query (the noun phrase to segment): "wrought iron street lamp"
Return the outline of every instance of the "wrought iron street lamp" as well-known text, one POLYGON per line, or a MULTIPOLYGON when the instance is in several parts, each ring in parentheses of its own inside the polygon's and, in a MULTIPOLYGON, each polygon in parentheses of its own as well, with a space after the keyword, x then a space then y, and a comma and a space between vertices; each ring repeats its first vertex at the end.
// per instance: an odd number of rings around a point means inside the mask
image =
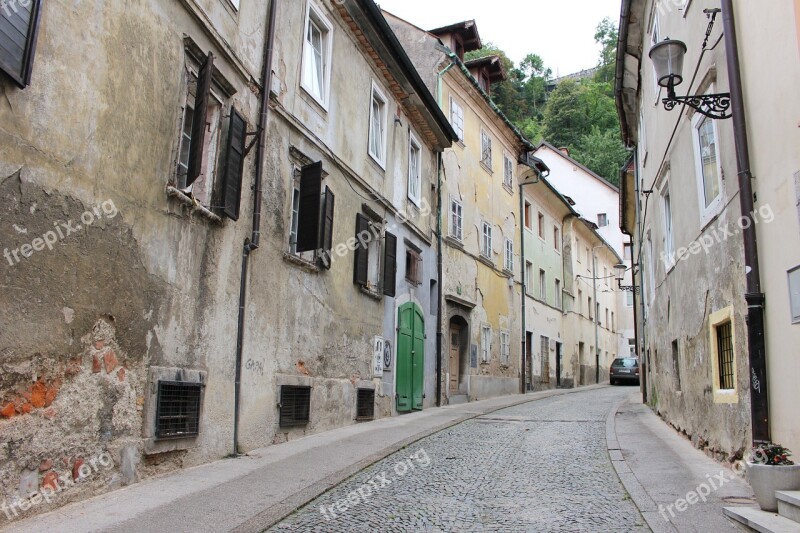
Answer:
POLYGON ((662 100, 666 110, 670 111, 680 104, 685 104, 706 116, 715 119, 726 119, 731 118, 731 93, 706 94, 680 97, 675 94, 675 87, 683 82, 682 72, 687 46, 681 41, 667 38, 652 47, 649 53, 655 69, 658 85, 667 89, 667 97, 662 100))
MULTIPOLYGON (((630 286, 626 286, 622 285, 622 283, 625 273, 629 268, 623 262, 614 266, 614 268, 616 271, 616 277, 618 284, 619 289, 623 291, 632 292, 639 295, 640 289, 637 285, 630 286)), ((631 269, 634 267, 630 267, 631 269)))

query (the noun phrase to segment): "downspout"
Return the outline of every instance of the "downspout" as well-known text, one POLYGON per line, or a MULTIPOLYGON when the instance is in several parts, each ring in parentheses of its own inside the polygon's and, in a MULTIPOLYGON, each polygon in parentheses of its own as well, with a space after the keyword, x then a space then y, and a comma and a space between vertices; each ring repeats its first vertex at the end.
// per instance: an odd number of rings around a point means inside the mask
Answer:
POLYGON ((599 336, 598 326, 599 318, 599 307, 597 299, 597 291, 596 256, 595 247, 592 250, 592 258, 593 266, 592 264, 593 286, 593 305, 595 306, 595 310, 590 309, 589 312, 594 311, 595 351, 596 361, 596 384, 599 384, 600 369, 599 368, 600 357, 599 336))
POLYGON ((526 394, 526 388, 527 352, 526 353, 527 337, 526 302, 527 297, 526 274, 525 235, 524 206, 523 183, 519 183, 520 195, 520 234, 521 238, 520 242, 521 262, 521 318, 522 322, 521 335, 521 358, 522 362, 521 369, 521 373, 520 394, 526 394))
POLYGON ((742 217, 750 220, 750 224, 743 229, 744 253, 746 273, 746 292, 745 297, 748 308, 747 316, 750 375, 748 379, 750 386, 752 438, 754 444, 770 441, 769 412, 765 344, 764 314, 765 296, 761 291, 760 273, 756 232, 752 217, 754 206, 748 137, 734 12, 732 0, 721 0, 723 23, 731 98, 734 138, 736 148, 740 205, 742 217))
MULTIPOLYGON (((437 329, 436 350, 437 354, 436 369, 437 378, 436 393, 436 403, 437 407, 441 406, 442 392, 442 368, 443 356, 442 352, 443 346, 443 326, 442 322, 443 314, 443 256, 442 217, 443 210, 442 185, 443 157, 440 151, 437 157, 437 268, 438 284, 437 297, 438 301, 437 310, 437 329)), ((437 74, 437 101, 441 109, 442 107, 442 77, 456 64, 452 62, 437 74)))
MULTIPOLYGON (((643 403, 647 404, 648 400, 648 396, 647 385, 650 381, 647 373, 651 371, 645 352, 645 348, 646 335, 643 321, 640 334, 638 326, 639 319, 644 320, 644 297, 642 283, 638 285, 640 289, 639 293, 634 289, 637 287, 636 272, 636 262, 633 257, 641 257, 643 254, 634 254, 634 239, 631 238, 632 277, 633 293, 634 327, 634 331, 636 346, 636 353, 639 355, 641 367, 642 361, 646 362, 643 374, 644 377, 642 385, 643 403), (637 310, 638 305, 642 309, 637 310), (641 334, 641 345, 639 340, 641 334)), ((637 148, 634 152, 635 178, 634 191, 636 220, 635 229, 636 234, 641 235, 639 230, 641 222, 641 214, 639 196, 640 177, 639 172, 639 153, 637 148)), ((644 271, 640 260, 639 262, 639 279, 641 280, 644 271)), ((640 238, 639 246, 641 249, 642 243, 640 238)))
POLYGON ((269 101, 272 78, 273 47, 275 34, 275 23, 277 7, 277 0, 271 0, 269 10, 263 61, 262 88, 258 129, 258 142, 256 158, 256 170, 253 187, 253 210, 252 233, 250 237, 245 239, 243 247, 238 312, 235 381, 233 455, 238 455, 242 361, 243 357, 243 344, 248 265, 250 252, 259 247, 262 197, 262 186, 265 163, 266 139, 266 130, 269 111, 269 101))

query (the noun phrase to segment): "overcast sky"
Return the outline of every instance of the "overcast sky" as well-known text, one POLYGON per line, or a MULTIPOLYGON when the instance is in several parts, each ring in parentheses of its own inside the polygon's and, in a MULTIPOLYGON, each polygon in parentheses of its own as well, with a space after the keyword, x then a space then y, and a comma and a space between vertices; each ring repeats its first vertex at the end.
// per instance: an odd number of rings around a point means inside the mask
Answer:
POLYGON ((606 15, 618 24, 622 0, 377 0, 382 8, 424 29, 428 30, 465 20, 475 19, 482 41, 493 43, 506 52, 516 65, 529 53, 538 53, 544 60, 546 66, 552 69, 554 75, 564 75, 597 66, 600 48, 594 41, 594 32, 597 25, 606 15))

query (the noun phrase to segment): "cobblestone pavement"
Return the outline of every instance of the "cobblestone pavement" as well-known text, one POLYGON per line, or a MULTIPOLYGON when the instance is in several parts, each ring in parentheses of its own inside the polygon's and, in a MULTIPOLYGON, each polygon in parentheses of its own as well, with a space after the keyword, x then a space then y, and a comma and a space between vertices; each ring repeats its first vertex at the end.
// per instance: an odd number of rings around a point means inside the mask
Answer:
POLYGON ((507 408, 460 424, 421 440, 362 471, 319 497, 275 526, 269 531, 317 531, 321 532, 382 531, 444 532, 501 531, 549 532, 556 531, 650 531, 617 477, 607 453, 605 434, 605 419, 612 406, 630 392, 630 388, 620 387, 577 392, 507 408))

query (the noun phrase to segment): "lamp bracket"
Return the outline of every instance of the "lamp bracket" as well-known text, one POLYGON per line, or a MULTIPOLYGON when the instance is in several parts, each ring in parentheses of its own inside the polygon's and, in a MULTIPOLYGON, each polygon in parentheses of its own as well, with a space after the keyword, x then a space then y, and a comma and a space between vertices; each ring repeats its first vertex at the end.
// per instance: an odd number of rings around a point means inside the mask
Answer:
POLYGON ((712 119, 726 119, 731 118, 731 98, 730 93, 720 93, 716 94, 707 94, 691 96, 679 97, 673 94, 662 100, 664 106, 667 111, 671 111, 679 104, 684 104, 694 109, 698 112, 712 119))

